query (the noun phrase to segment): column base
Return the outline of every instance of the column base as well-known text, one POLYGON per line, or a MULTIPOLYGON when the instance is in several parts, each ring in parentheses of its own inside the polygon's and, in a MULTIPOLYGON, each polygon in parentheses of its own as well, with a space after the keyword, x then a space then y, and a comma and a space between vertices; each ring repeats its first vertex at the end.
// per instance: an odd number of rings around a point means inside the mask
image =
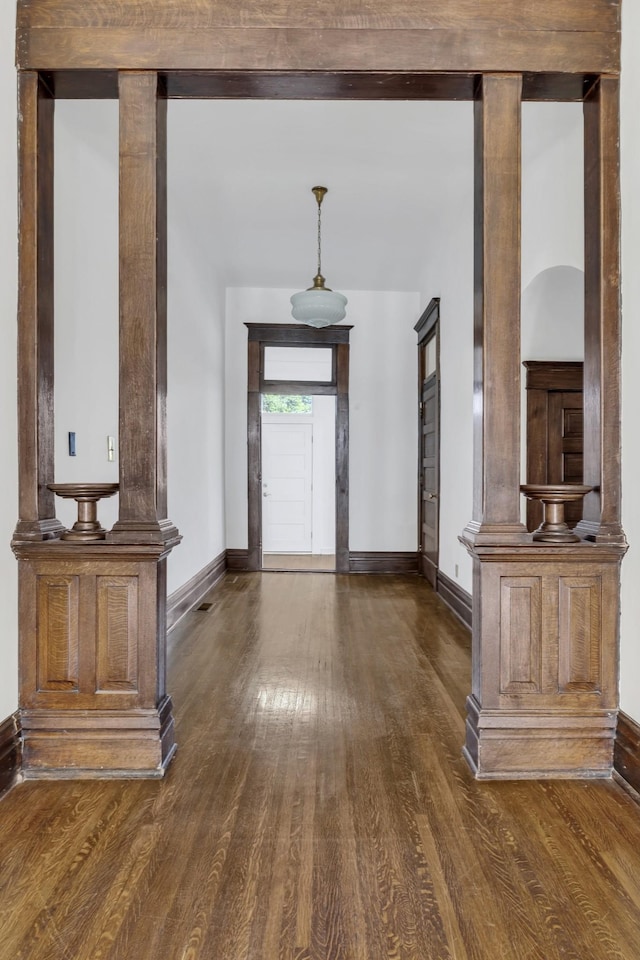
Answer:
POLYGON ((176 526, 170 520, 152 521, 147 522, 136 520, 118 520, 106 535, 106 542, 117 544, 161 544, 170 550, 179 543, 182 538, 176 526))
POLYGON ((579 715, 548 711, 543 714, 522 711, 514 712, 482 709, 476 698, 470 695, 467 700, 466 739, 463 754, 477 779, 484 780, 611 778, 612 774, 614 744, 616 729, 616 710, 604 711, 598 714, 579 715))
POLYGON ((85 779, 162 778, 176 750, 174 723, 171 699, 167 695, 156 709, 71 711, 65 710, 25 709, 19 713, 23 740, 22 773, 25 779, 85 779))

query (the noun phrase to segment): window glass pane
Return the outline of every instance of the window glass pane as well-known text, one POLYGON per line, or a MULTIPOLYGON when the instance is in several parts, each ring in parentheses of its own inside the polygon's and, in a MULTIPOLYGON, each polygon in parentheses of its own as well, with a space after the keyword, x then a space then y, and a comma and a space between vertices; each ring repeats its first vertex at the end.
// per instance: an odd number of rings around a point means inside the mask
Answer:
POLYGON ((278 380, 332 382, 332 348, 296 347, 265 347, 264 374, 265 380, 278 380))
POLYGON ((434 335, 427 343, 424 348, 425 354, 425 379, 435 372, 436 368, 436 339, 434 335))
POLYGON ((262 395, 262 412, 274 414, 302 414, 309 415, 313 413, 313 400, 312 396, 305 396, 297 395, 293 396, 277 395, 262 395))

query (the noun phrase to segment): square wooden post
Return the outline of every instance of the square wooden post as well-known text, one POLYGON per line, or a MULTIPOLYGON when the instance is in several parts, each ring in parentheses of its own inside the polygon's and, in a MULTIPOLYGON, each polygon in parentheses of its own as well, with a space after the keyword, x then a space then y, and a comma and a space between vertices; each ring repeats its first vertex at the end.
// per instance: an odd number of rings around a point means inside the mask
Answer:
POLYGON ((167 369, 167 293, 166 120, 167 102, 159 88, 159 76, 155 71, 122 72, 119 77, 120 119, 120 337, 119 428, 120 496, 119 518, 108 537, 109 542, 177 544, 180 536, 167 518, 166 411, 167 369))
POLYGON ((474 113, 475 131, 474 352, 474 495, 473 518, 465 530, 465 539, 472 543, 521 542, 527 533, 520 519, 520 298, 521 282, 520 237, 521 149, 521 75, 485 75, 480 82, 474 113))
POLYGON ((54 481, 54 397, 53 192, 54 99, 37 72, 25 71, 19 73, 19 286, 18 309, 18 360, 19 380, 18 409, 19 517, 15 532, 16 541, 40 541, 57 537, 64 529, 55 516, 55 496, 46 486, 54 481))
POLYGON ((608 82, 587 102, 587 288, 588 294, 585 381, 591 384, 591 413, 585 426, 593 439, 586 482, 593 484, 602 468, 602 517, 591 542, 546 543, 532 540, 520 521, 520 115, 521 77, 497 74, 483 78, 476 103, 476 267, 475 478, 474 518, 461 537, 472 555, 474 567, 472 693, 467 702, 467 733, 464 753, 476 776, 484 780, 541 777, 609 777, 612 765, 617 702, 619 567, 623 550, 619 535, 619 456, 618 394, 619 334, 617 302, 617 249, 619 228, 615 182, 617 149, 615 96, 608 82), (602 437, 613 444, 609 455, 601 457, 602 437))
POLYGON ((21 183, 22 187, 21 298, 21 441, 24 451, 20 522, 12 545, 20 563, 20 721, 23 739, 23 775, 28 778, 161 777, 175 751, 172 704, 166 690, 166 557, 180 535, 166 517, 166 101, 158 95, 158 76, 154 72, 125 74, 120 79, 121 104, 120 275, 120 521, 105 539, 85 542, 51 537, 63 528, 53 521, 53 495, 45 487, 53 478, 52 160, 53 106, 36 74, 21 76, 21 183))
POLYGON ((585 180, 585 348, 584 371, 584 482, 598 488, 585 499, 583 518, 576 531, 586 538, 598 542, 624 544, 625 540, 621 525, 621 399, 620 395, 621 361, 620 243, 619 104, 619 83, 618 78, 603 76, 593 86, 584 101, 585 180))

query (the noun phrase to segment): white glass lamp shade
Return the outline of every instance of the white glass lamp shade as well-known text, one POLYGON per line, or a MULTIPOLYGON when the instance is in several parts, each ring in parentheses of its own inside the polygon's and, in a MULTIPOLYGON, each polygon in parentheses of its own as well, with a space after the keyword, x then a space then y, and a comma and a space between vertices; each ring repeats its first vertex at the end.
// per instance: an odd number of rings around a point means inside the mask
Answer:
POLYGON ((311 289, 299 292, 291 296, 292 314, 296 321, 318 328, 338 323, 345 318, 347 299, 344 295, 327 289, 311 288, 311 289))

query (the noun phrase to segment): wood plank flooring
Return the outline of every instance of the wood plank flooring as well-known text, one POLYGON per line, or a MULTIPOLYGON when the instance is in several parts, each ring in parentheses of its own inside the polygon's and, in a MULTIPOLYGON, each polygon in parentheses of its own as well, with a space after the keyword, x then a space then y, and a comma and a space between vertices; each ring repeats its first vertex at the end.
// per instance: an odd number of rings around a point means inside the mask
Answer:
POLYGON ((0 960, 390 960, 637 960, 640 956, 640 808, 613 782, 477 783, 461 758, 464 700, 470 685, 469 637, 424 581, 409 577, 263 573, 230 575, 209 596, 211 610, 188 615, 171 637, 170 688, 176 705, 179 751, 164 782, 28 782, 17 787, 0 802, 0 960))

